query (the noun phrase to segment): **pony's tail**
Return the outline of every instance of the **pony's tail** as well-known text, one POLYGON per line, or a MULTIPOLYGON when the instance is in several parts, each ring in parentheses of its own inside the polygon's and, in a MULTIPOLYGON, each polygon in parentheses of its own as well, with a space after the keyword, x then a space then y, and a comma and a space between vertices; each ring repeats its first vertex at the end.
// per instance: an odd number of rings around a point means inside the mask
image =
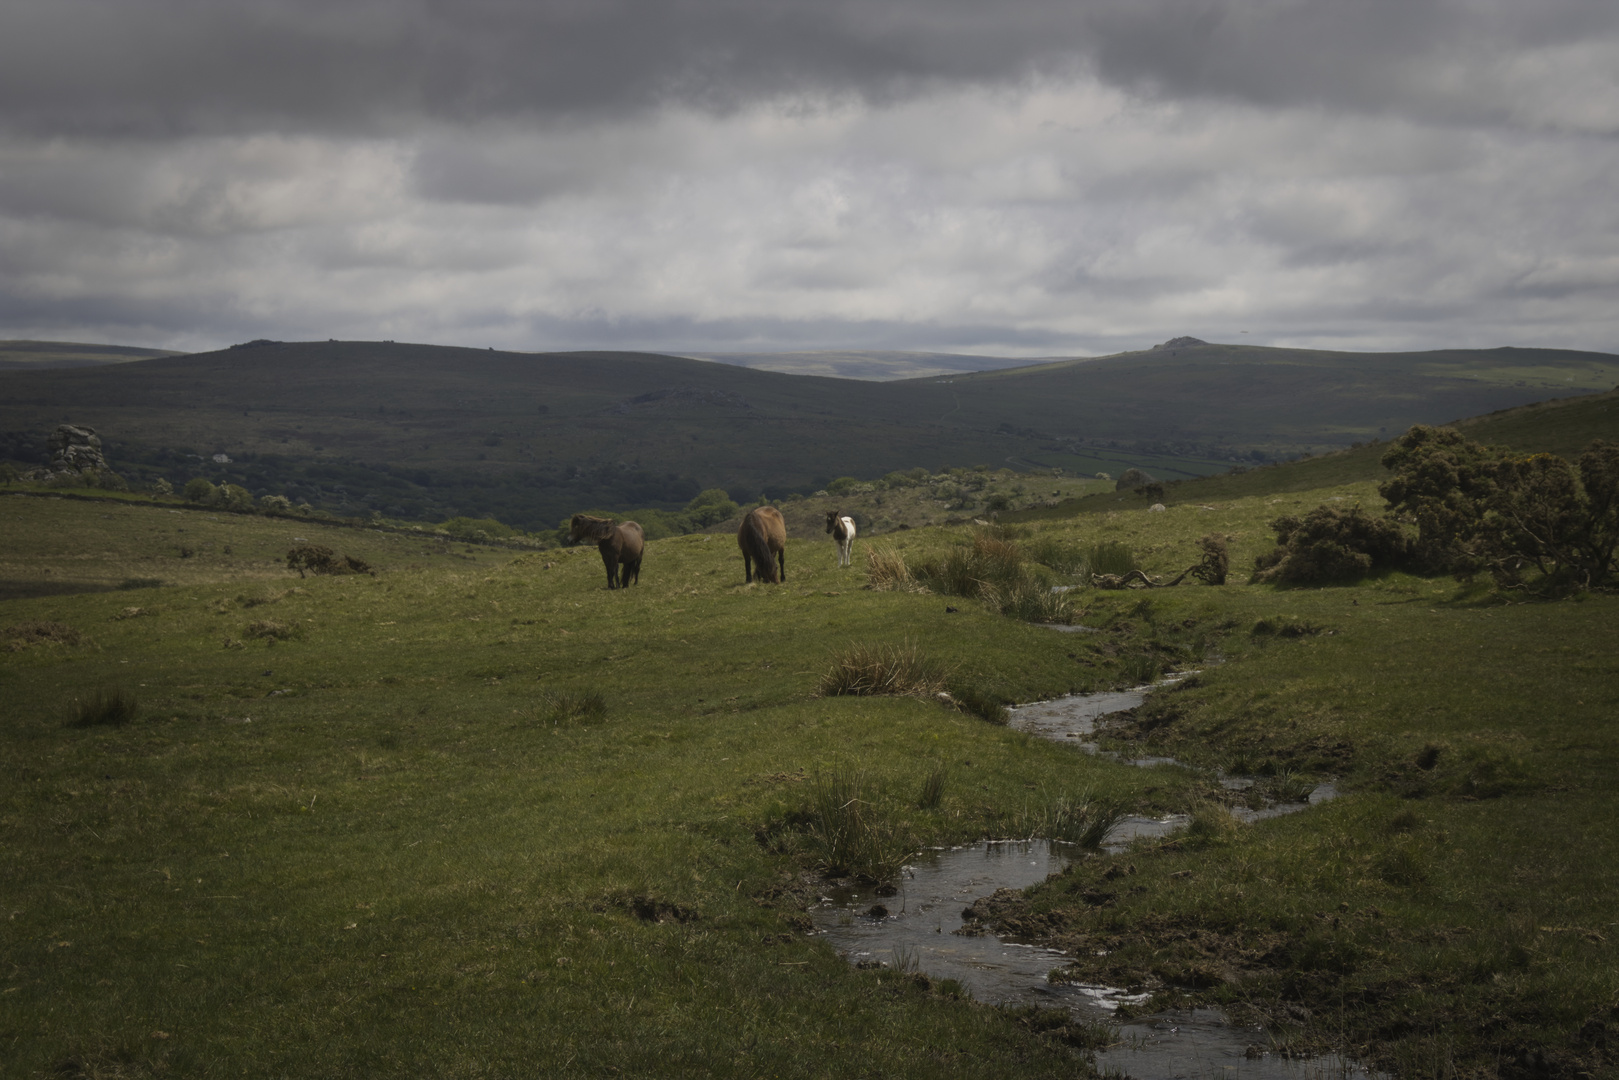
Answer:
POLYGON ((772 584, 779 583, 778 569, 763 525, 757 519, 750 517, 744 522, 743 531, 747 554, 754 564, 754 576, 772 584))

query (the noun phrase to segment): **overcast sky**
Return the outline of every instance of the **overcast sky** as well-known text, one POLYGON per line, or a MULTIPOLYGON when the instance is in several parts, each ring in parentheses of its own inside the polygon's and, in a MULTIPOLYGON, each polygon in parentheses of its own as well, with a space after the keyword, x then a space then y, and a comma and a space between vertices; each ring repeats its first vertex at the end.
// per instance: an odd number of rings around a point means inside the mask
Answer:
POLYGON ((1187 333, 1210 340, 1373 350, 1518 344, 1619 351, 1619 5, 1612 0, 382 0, 0 0, 0 338, 48 338, 202 350, 256 337, 388 339, 520 349, 920 349, 1033 356, 1111 353, 1187 333))

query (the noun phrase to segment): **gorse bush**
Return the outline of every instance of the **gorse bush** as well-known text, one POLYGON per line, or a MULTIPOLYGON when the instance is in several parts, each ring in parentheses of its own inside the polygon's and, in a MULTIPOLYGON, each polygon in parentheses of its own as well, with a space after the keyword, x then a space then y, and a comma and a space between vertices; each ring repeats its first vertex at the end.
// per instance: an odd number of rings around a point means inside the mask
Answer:
POLYGON ((1377 570, 1390 569, 1406 564, 1409 543, 1399 523, 1387 518, 1373 518, 1357 506, 1344 511, 1323 505, 1312 510, 1302 519, 1288 515, 1270 523, 1277 537, 1277 548, 1257 557, 1252 583, 1297 584, 1343 583, 1358 580, 1377 570))
POLYGON ((1469 441, 1454 429, 1417 426, 1398 439, 1381 461, 1394 474, 1379 487, 1392 513, 1416 526, 1419 534, 1412 548, 1412 563, 1421 570, 1468 578, 1486 572, 1504 589, 1531 585, 1548 592, 1604 586, 1619 576, 1614 556, 1619 546, 1619 444, 1595 439, 1575 465, 1554 454, 1521 455, 1469 441))
POLYGON ((1200 560, 1189 572, 1205 584, 1218 586, 1226 583, 1229 570, 1228 537, 1217 534, 1207 534, 1198 541, 1201 554, 1200 560))
POLYGON ((854 695, 917 696, 934 696, 945 689, 948 673, 944 667, 924 655, 913 643, 875 645, 851 644, 833 656, 831 666, 822 676, 817 689, 822 696, 854 695))
POLYGON ((286 562, 289 569, 297 570, 302 578, 309 572, 319 575, 372 574, 372 568, 362 560, 349 556, 339 556, 330 548, 320 545, 308 545, 294 548, 287 553, 286 562))

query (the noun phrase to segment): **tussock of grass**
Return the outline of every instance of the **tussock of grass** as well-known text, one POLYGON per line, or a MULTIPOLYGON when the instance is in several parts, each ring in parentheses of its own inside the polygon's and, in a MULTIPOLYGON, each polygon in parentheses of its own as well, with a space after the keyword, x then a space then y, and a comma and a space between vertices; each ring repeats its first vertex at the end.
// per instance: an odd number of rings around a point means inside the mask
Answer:
POLYGON ((995 724, 1004 726, 1009 723, 1010 715, 1008 708, 999 698, 971 684, 956 681, 951 683, 948 693, 951 702, 963 711, 995 724))
POLYGON ((301 635, 301 628, 296 624, 287 624, 270 620, 258 620, 248 624, 243 632, 246 637, 263 640, 278 641, 293 640, 301 635))
POLYGON ((878 591, 923 592, 922 586, 913 580, 908 566, 902 554, 892 547, 871 546, 867 550, 867 576, 869 587, 878 591))
POLYGON ((832 877, 854 877, 881 883, 895 879, 914 850, 908 838, 876 803, 872 784, 860 771, 836 770, 816 776, 812 782, 808 809, 810 842, 822 872, 832 877))
POLYGON ((989 530, 981 530, 966 544, 952 548, 943 558, 921 561, 911 569, 912 578, 932 592, 978 599, 997 612, 1025 621, 1042 622, 1069 622, 1072 617, 1072 606, 1067 594, 1051 592, 1051 582, 1029 567, 1017 542, 994 534, 989 530))
POLYGON ((1086 792, 1076 796, 1060 795, 1025 808, 1012 823, 1019 839, 1043 838, 1055 842, 1074 845, 1086 850, 1099 850, 1105 841, 1107 834, 1127 816, 1127 808, 1116 800, 1095 798, 1086 792))
POLYGON ((1124 542, 1111 540, 1097 543, 1090 548, 1086 555, 1089 575, 1108 574, 1122 577, 1139 568, 1131 549, 1124 542))
POLYGON ((924 778, 918 795, 917 804, 919 809, 927 810, 936 809, 941 806, 948 776, 948 767, 941 765, 934 769, 924 778))
POLYGON ((139 712, 139 702, 134 694, 120 687, 111 690, 99 691, 87 698, 75 701, 68 722, 69 727, 84 728, 102 726, 124 726, 135 720, 139 712))
POLYGON ((1050 533, 1044 533, 1023 544, 1022 549, 1026 557, 1063 575, 1083 575, 1088 573, 1090 563, 1085 551, 1078 543, 1064 540, 1050 533))
POLYGON ((945 689, 948 673, 941 665, 927 657, 912 643, 878 645, 852 644, 833 656, 832 666, 822 675, 817 690, 823 696, 857 695, 910 696, 932 697, 945 689))
POLYGON ((543 697, 538 713, 539 722, 554 726, 566 724, 599 722, 605 718, 607 711, 605 699, 601 694, 593 692, 554 692, 543 697))

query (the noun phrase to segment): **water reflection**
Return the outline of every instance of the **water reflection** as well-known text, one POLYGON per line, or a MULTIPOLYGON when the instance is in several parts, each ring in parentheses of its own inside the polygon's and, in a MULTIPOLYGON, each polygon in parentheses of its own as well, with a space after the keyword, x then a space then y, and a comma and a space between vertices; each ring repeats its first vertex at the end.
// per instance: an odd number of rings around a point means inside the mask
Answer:
MULTIPOLYGON (((934 979, 956 979, 977 1001, 1065 1007, 1083 1021, 1110 1023, 1119 1004, 1144 1002, 1147 995, 1129 988, 1050 982, 1047 973, 1067 963, 1060 951, 984 935, 961 935, 963 908, 999 889, 1023 889, 1061 871, 1066 862, 1063 846, 1034 841, 992 842, 928 853, 907 870, 898 895, 884 896, 858 889, 831 889, 810 912, 816 928, 855 965, 919 970, 934 979)), ((1230 1025, 1217 1009, 1200 1009, 1160 1014, 1120 1024, 1118 1045, 1097 1055, 1098 1066, 1144 1080, 1210 1076, 1246 1080, 1303 1080, 1314 1077, 1365 1077, 1365 1072, 1334 1056, 1295 1063, 1268 1052, 1270 1042, 1264 1030, 1230 1025)), ((1166 823, 1138 819, 1159 828, 1166 823)))

